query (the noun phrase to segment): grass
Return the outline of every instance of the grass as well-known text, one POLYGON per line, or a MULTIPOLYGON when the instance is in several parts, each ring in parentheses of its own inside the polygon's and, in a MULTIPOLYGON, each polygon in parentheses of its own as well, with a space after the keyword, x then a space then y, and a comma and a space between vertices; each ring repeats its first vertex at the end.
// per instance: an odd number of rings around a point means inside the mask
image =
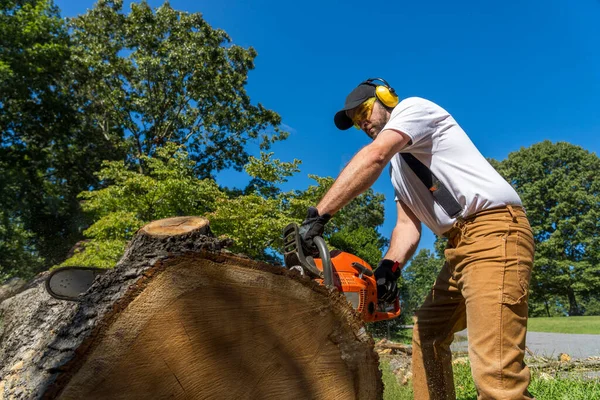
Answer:
POLYGON ((382 372, 382 378, 384 386, 384 393, 383 400, 412 400, 414 396, 411 385, 401 386, 397 381, 396 377, 393 373, 388 362, 382 361, 380 364, 380 368, 382 372))
MULTIPOLYGON (((555 378, 548 374, 533 370, 531 383, 529 387, 530 392, 534 395, 537 400, 600 400, 600 380, 585 380, 578 378, 555 378)), ((380 365, 383 374, 384 390, 384 400, 409 399, 414 398, 410 381, 406 386, 401 386, 392 372, 388 363, 383 360, 380 365)), ((476 400, 477 395, 471 375, 470 367, 468 363, 454 365, 454 377, 457 400, 476 400)))
POLYGON ((581 334, 600 334, 600 316, 581 316, 579 317, 553 317, 549 318, 545 317, 529 318, 528 323, 528 330, 532 332, 545 332, 558 333, 581 334))
POLYGON ((390 340, 397 343, 407 344, 408 345, 412 344, 412 329, 410 328, 408 329, 400 329, 391 333, 391 337, 390 340))

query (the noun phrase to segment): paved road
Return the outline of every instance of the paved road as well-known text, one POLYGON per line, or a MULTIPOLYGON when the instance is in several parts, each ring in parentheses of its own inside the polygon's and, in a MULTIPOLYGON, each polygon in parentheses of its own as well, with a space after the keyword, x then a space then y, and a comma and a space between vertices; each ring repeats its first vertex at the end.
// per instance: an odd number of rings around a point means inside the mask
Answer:
MULTIPOLYGON (((579 359, 594 356, 600 356, 600 334, 596 335, 586 334, 568 334, 554 333, 528 332, 527 337, 526 346, 535 354, 539 356, 550 357, 558 357, 560 353, 565 353, 569 355, 574 359, 579 359)), ((451 347, 453 351, 467 351, 466 329, 456 334, 458 337, 453 343, 451 347)))

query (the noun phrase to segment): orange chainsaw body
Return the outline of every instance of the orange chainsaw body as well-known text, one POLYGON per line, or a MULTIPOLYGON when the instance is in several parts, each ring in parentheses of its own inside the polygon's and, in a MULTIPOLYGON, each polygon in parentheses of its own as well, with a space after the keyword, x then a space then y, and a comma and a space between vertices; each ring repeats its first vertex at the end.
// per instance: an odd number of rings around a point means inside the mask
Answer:
MULTIPOLYGON (((361 314, 363 321, 368 322, 373 322, 387 320, 400 316, 401 310, 398 297, 393 303, 387 304, 378 303, 376 281, 371 266, 363 260, 355 255, 337 250, 330 252, 331 259, 333 270, 333 284, 339 291, 343 293, 356 311, 361 314)), ((314 259, 316 265, 319 270, 323 270, 322 260, 319 257, 314 259)), ((316 278, 315 281, 321 284, 324 284, 322 279, 316 278)))

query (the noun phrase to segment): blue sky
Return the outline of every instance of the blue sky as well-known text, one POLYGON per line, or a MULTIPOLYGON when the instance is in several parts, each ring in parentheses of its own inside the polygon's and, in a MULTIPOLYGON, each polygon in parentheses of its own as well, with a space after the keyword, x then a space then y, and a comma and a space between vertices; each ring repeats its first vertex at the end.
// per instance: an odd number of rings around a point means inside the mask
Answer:
MULTIPOLYGON (((369 141, 366 135, 354 129, 342 132, 333 126, 333 115, 343 104, 345 96, 359 83, 368 77, 383 77, 394 87, 401 98, 419 96, 436 102, 452 114, 485 156, 501 160, 510 153, 544 140, 571 142, 597 154, 600 150, 600 0, 535 0, 519 2, 445 1, 440 0, 415 2, 401 1, 372 3, 364 1, 207 1, 173 0, 170 5, 177 10, 201 13, 213 27, 224 29, 236 44, 257 49, 256 68, 249 75, 247 90, 252 100, 278 112, 290 133, 289 139, 274 146, 275 156, 284 161, 302 159, 301 172, 284 186, 285 190, 304 189, 313 182, 306 175, 336 176, 356 152, 369 141)), ((386 222, 380 231, 387 237, 395 222, 394 194, 385 171, 373 187, 386 196, 386 222)), ((94 5, 88 0, 55 0, 64 17, 76 16, 94 5)), ((226 172, 219 175, 219 184, 242 187, 246 179, 242 173, 226 172)), ((435 236, 425 228, 420 247, 432 248, 435 236)), ((148 1, 155 8, 163 1, 148 1)))

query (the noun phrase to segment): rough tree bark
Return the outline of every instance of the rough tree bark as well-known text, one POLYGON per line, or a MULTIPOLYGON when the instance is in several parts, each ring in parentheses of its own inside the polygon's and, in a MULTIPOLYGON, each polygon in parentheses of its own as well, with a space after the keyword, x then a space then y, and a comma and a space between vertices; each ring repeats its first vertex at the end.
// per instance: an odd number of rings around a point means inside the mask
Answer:
POLYGON ((372 339, 344 297, 282 268, 242 258, 223 250, 229 241, 212 237, 206 220, 195 217, 178 217, 151 223, 137 233, 117 266, 97 279, 79 303, 55 300, 44 292, 42 275, 24 291, 0 303, 0 398, 33 399, 80 399, 97 398, 108 399, 163 398, 220 399, 378 399, 382 397, 382 383, 372 339))

